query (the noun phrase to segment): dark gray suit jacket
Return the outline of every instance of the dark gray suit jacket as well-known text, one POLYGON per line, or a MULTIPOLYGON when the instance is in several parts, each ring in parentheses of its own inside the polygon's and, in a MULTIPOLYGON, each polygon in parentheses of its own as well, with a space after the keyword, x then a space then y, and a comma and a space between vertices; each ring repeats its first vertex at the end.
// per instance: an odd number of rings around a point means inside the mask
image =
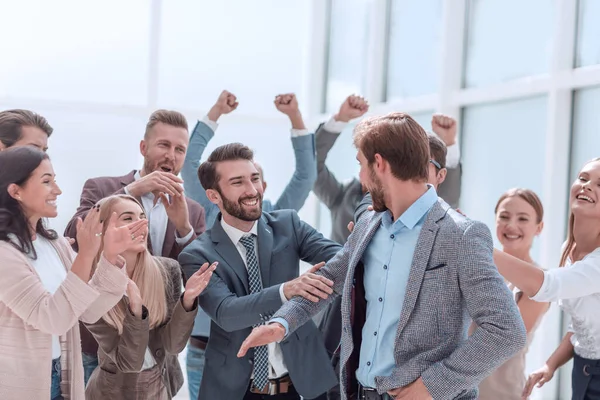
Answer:
MULTIPOLYGON (((309 225, 300 220, 296 212, 292 210, 281 210, 263 214, 257 223, 258 256, 264 289, 260 293, 249 294, 247 270, 236 248, 221 226, 220 215, 213 227, 200 236, 181 253, 179 260, 188 278, 204 263, 218 261, 218 266, 208 286, 199 298, 199 304, 212 319, 209 341, 206 351, 206 361, 198 400, 221 399, 242 399, 250 382, 253 352, 249 352, 244 358, 237 358, 237 353, 244 339, 250 334, 252 326, 268 319, 282 304, 279 292, 280 285, 297 277, 299 259, 313 264, 331 259, 341 248, 339 244, 326 239, 309 225)), ((314 398, 335 385, 337 380, 324 345, 322 335, 311 320, 280 344, 281 350, 292 381, 298 392, 306 398, 314 398)))
MULTIPOLYGON (((402 307, 397 310, 399 320, 394 349, 378 349, 378 351, 394 351, 396 366, 390 376, 375 377, 379 393, 406 386, 421 377, 432 397, 437 400, 473 400, 477 398, 477 385, 495 369, 526 345, 526 331, 515 302, 495 266, 492 255, 493 245, 490 231, 483 223, 470 220, 451 209, 441 198, 430 210, 422 228, 416 246, 402 307), (467 331, 472 319, 478 325, 477 330, 467 339, 467 331)), ((357 391, 355 372, 357 368, 366 311, 365 288, 363 284, 364 267, 361 258, 381 224, 382 214, 368 210, 357 224, 343 249, 317 273, 334 281, 334 291, 342 297, 342 332, 340 366, 342 400, 348 399, 357 391)), ((331 298, 314 303, 296 297, 285 304, 275 315, 287 321, 291 335, 315 314, 333 300, 331 298)))

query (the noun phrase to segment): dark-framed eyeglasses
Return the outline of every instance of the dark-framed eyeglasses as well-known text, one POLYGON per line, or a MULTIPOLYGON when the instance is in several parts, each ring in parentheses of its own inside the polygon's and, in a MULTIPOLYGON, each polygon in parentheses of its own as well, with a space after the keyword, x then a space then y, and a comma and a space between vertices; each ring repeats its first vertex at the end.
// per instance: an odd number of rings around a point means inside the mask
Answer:
POLYGON ((436 161, 432 159, 430 159, 429 162, 433 164, 438 170, 441 170, 442 168, 442 166, 436 161))

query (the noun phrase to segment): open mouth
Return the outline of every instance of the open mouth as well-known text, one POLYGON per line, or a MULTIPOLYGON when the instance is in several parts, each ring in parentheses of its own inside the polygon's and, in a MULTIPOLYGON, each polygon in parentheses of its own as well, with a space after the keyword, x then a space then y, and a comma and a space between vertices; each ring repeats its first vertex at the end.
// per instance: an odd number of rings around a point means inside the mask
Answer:
POLYGON ((161 166, 159 167, 161 171, 169 173, 172 173, 173 169, 171 167, 165 166, 161 166))
POLYGON ((577 200, 579 200, 591 203, 595 203, 595 201, 588 196, 587 196, 583 194, 578 194, 576 197, 577 200))
POLYGON ((258 198, 255 198, 251 199, 245 199, 241 201, 241 204, 246 206, 253 207, 257 205, 258 205, 259 200, 258 198))
POLYGON ((46 203, 47 204, 52 206, 55 207, 57 206, 57 201, 55 200, 47 200, 46 203))
POLYGON ((503 234, 504 238, 510 241, 511 240, 517 240, 522 238, 522 235, 512 234, 503 234))

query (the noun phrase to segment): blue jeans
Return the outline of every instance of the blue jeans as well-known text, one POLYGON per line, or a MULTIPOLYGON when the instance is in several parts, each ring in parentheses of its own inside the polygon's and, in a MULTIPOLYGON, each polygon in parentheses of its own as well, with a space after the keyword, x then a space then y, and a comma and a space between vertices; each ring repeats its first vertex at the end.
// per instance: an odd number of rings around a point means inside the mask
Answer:
POLYGON ((187 376, 189 395, 191 400, 197 400, 201 383, 205 361, 205 350, 194 347, 188 344, 187 349, 186 364, 187 376))
POLYGON ((52 360, 51 383, 51 400, 62 400, 61 389, 60 385, 61 379, 61 369, 60 358, 52 360))
POLYGON ((86 353, 82 353, 83 366, 84 372, 84 385, 87 385, 87 383, 91 375, 95 369, 98 365, 98 360, 97 355, 88 354, 86 353))

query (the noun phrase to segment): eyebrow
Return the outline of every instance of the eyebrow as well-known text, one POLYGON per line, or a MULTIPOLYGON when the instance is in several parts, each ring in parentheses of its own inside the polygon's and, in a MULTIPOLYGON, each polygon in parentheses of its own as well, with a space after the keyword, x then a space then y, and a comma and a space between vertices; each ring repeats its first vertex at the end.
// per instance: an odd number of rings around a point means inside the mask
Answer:
POLYGON ((50 173, 46 173, 42 175, 41 178, 43 178, 47 176, 52 177, 54 176, 50 173))

